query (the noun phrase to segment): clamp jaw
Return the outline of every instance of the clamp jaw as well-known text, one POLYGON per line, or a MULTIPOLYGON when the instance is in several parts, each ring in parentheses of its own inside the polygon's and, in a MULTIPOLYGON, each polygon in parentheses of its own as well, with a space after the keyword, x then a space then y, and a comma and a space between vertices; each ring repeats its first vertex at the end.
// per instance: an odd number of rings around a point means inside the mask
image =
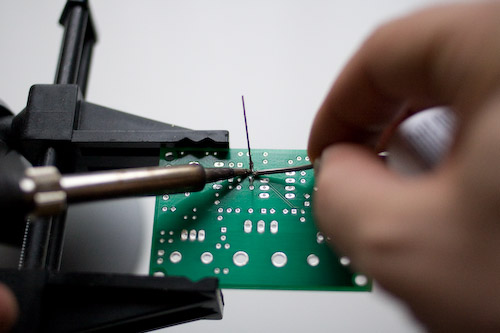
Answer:
MULTIPOLYGON (((10 191, 14 183, 7 175, 21 177, 30 166, 45 167, 44 172, 54 167, 64 175, 70 175, 76 172, 154 166, 158 164, 159 148, 163 146, 229 148, 228 131, 196 131, 147 119, 90 103, 84 99, 92 52, 96 36, 87 0, 68 0, 60 20, 65 29, 55 83, 51 85, 34 85, 30 90, 26 108, 15 116, 0 102, 0 191, 10 191)), ((13 290, 20 304, 21 314, 13 332, 117 331, 144 331, 199 319, 222 319, 223 302, 217 279, 207 279, 194 283, 188 280, 171 277, 141 277, 128 275, 65 273, 59 271, 63 245, 66 213, 62 206, 58 208, 60 213, 48 216, 24 218, 20 207, 3 202, 9 209, 8 219, 3 218, 0 227, 0 242, 23 246, 18 270, 0 270, 0 280, 13 290)), ((30 175, 38 179, 48 179, 58 176, 50 172, 44 177, 30 175)), ((42 201, 50 203, 52 198, 45 196, 42 201)))

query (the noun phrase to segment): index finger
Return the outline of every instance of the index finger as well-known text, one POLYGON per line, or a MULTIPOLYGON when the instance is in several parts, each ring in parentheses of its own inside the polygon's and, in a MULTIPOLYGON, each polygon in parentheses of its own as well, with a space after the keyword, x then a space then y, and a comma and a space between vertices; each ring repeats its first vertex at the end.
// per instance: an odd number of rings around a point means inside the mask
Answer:
POLYGON ((497 83, 499 71, 491 71, 492 65, 496 63, 491 54, 497 59, 499 53, 484 50, 485 45, 499 45, 497 39, 499 28, 493 29, 489 26, 481 26, 495 21, 484 16, 498 15, 500 8, 499 3, 486 3, 481 5, 473 4, 464 4, 431 8, 385 25, 378 29, 365 43, 346 66, 333 86, 315 118, 310 135, 308 147, 309 156, 313 159, 318 158, 325 147, 338 142, 354 142, 374 147, 385 129, 396 120, 401 111, 408 107, 418 110, 437 105, 451 105, 457 108, 470 108, 481 99, 493 83, 497 83))

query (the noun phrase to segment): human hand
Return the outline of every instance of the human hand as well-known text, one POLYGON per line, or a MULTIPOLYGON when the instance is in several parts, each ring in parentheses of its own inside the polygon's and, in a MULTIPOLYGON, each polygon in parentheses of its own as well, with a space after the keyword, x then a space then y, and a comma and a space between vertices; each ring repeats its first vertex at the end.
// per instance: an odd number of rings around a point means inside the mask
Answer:
POLYGON ((451 5, 428 9, 382 26, 366 42, 354 56, 338 78, 317 115, 312 128, 308 150, 313 161, 321 156, 314 207, 318 225, 339 252, 350 257, 355 268, 373 277, 386 289, 406 302, 415 315, 432 331, 455 332, 468 331, 500 331, 500 2, 451 5), (417 111, 437 105, 447 105, 457 113, 458 129, 451 152, 437 168, 425 175, 405 177, 388 170, 376 156, 374 150, 383 135, 401 116, 405 109, 417 111))
POLYGON ((8 332, 13 325, 18 315, 18 307, 17 302, 12 292, 7 287, 0 283, 0 332, 8 332))

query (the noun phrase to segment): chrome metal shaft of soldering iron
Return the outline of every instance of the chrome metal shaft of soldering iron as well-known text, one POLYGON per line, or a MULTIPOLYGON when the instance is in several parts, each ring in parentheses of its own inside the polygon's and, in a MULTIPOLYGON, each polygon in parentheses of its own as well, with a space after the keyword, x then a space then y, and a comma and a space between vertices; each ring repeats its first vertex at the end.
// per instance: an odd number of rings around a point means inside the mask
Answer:
POLYGON ((239 176, 247 176, 251 170, 243 169, 221 168, 204 168, 200 164, 165 167, 156 167, 107 171, 63 176, 60 181, 61 188, 66 194, 68 203, 80 202, 140 195, 151 195, 171 193, 193 192, 202 190, 207 183, 239 176))

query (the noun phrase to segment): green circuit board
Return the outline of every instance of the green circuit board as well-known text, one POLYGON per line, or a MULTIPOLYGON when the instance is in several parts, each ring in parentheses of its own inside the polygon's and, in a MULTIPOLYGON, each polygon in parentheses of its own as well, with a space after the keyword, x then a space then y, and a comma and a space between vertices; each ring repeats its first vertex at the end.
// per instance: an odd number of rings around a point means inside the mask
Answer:
MULTIPOLYGON (((371 281, 364 276, 351 271, 349 258, 337 257, 327 244, 327 239, 316 229, 312 212, 312 205, 314 193, 314 170, 308 170, 250 178, 236 178, 209 184, 200 192, 157 196, 150 266, 150 274, 158 276, 184 276, 194 281, 207 277, 218 277, 221 288, 254 289, 320 290, 371 291, 371 281)), ((224 167, 247 168, 249 163, 247 150, 241 149, 199 150, 193 149, 161 149, 160 166, 194 163, 198 163, 206 167, 224 167)), ((251 150, 255 170, 302 165, 310 162, 305 150, 251 150)))

